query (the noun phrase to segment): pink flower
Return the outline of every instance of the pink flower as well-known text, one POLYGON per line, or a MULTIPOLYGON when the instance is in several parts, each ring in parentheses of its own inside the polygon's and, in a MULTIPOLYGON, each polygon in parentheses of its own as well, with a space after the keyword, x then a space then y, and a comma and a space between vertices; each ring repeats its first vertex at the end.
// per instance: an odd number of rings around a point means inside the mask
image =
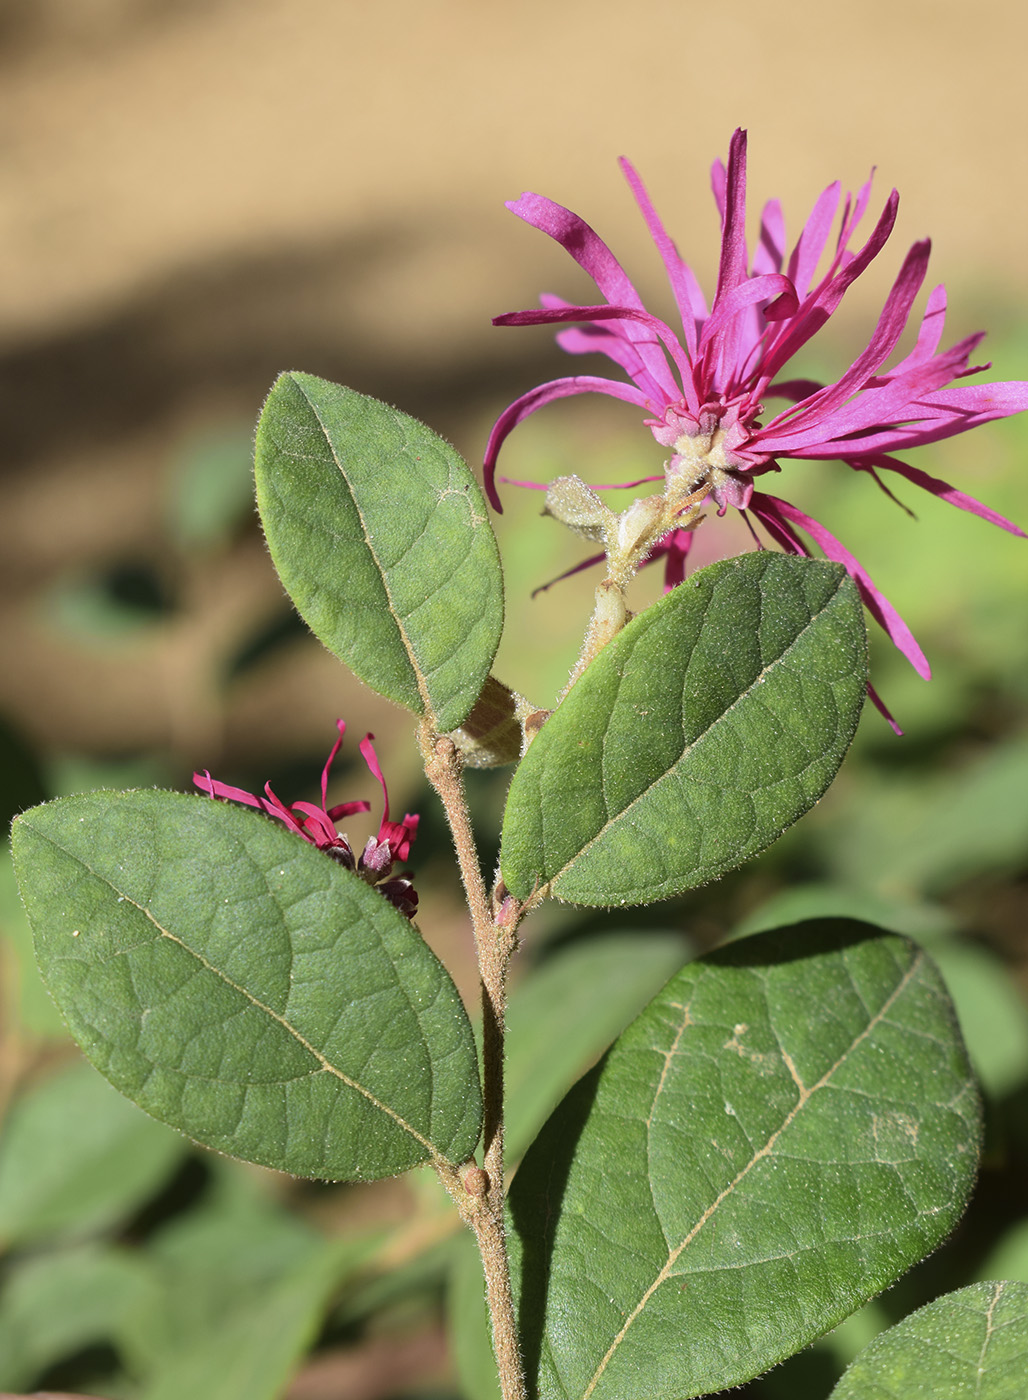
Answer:
MULTIPOLYGON (((886 369, 926 273, 930 243, 918 242, 908 252, 867 346, 833 385, 782 377, 788 363, 838 308, 845 292, 883 248, 894 226, 899 197, 894 190, 871 234, 857 252, 849 247, 869 200, 870 182, 844 201, 834 250, 825 273, 815 277, 841 199, 838 181, 821 194, 788 257, 781 206, 771 200, 764 209, 757 249, 750 261, 745 236, 746 133, 737 129, 731 140, 727 170, 719 160, 712 168, 713 192, 723 221, 717 289, 709 312, 694 274, 677 252, 634 169, 625 159, 620 163, 663 262, 682 321, 682 337, 645 309, 637 292, 608 247, 580 217, 532 192, 507 205, 517 216, 556 239, 589 274, 606 300, 600 305, 576 306, 546 294, 542 308, 497 316, 500 326, 581 322, 558 333, 557 341, 568 354, 603 353, 624 372, 625 380, 577 374, 543 384, 511 403, 493 427, 485 457, 485 483, 491 502, 500 511, 495 473, 498 451, 513 426, 548 402, 570 395, 599 392, 639 406, 657 442, 671 450, 664 477, 670 504, 704 491, 723 514, 730 505, 761 525, 774 543, 787 552, 810 555, 803 533, 851 574, 869 611, 922 676, 930 677, 928 662, 905 623, 860 564, 826 528, 781 497, 755 490, 755 478, 779 469, 780 458, 836 460, 869 475, 891 496, 879 473, 892 473, 1019 536, 1024 531, 974 499, 892 455, 1028 408, 1028 383, 1016 382, 954 386, 953 382, 987 367, 968 363, 982 332, 939 351, 947 299, 942 285, 930 291, 915 347, 900 362, 886 369), (763 422, 766 398, 785 399, 784 410, 763 422)), ((681 583, 693 534, 677 528, 656 544, 647 561, 664 558, 666 587, 681 583)))
POLYGON ((401 824, 390 820, 387 788, 373 745, 374 734, 368 733, 358 746, 367 766, 383 790, 384 814, 377 836, 369 838, 359 858, 355 858, 347 836, 338 831, 336 824, 340 818, 372 810, 369 802, 362 800, 346 802, 327 809, 327 788, 332 766, 341 748, 346 727, 342 719, 336 721, 339 737, 333 746, 323 769, 321 781, 322 806, 300 801, 286 806, 266 784, 264 798, 213 779, 208 771, 193 774, 193 783, 211 798, 236 801, 255 808, 281 821, 291 830, 364 879, 407 917, 414 917, 419 899, 409 875, 389 879, 394 863, 408 861, 410 847, 416 836, 419 820, 417 815, 406 814, 401 824))

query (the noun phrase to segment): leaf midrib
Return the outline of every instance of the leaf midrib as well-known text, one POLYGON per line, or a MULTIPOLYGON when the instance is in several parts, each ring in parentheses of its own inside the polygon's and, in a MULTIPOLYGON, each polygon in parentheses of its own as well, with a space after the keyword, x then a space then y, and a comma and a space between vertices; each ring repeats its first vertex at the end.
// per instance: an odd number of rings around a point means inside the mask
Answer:
POLYGON ((1000 1282, 995 1285, 994 1293, 986 1312, 986 1331, 979 1356, 974 1393, 976 1397, 980 1396, 982 1386, 986 1373, 986 1356, 995 1331, 993 1321, 996 1308, 1004 1291, 1004 1283, 1000 1282))
MULTIPOLYGON (((581 1396, 581 1400, 589 1400, 609 1363, 632 1326, 658 1289, 670 1278, 673 1265, 718 1209, 757 1164, 771 1156, 774 1145, 816 1093, 827 1085, 836 1072, 885 1017, 908 986, 925 961, 925 954, 919 950, 892 992, 861 1032, 815 1084, 808 1089, 804 1086, 788 1053, 781 1046, 781 1053, 801 1096, 780 1125, 703 1213, 701 1217, 677 1246, 669 1251, 667 1260, 636 1306, 628 1316, 597 1367, 581 1396)), ((648 1114, 651 1118, 666 1076, 662 1075, 648 1114)), ((688 1019, 688 1006, 683 1008, 683 1019, 688 1019)))
POLYGON ((390 1118, 424 1148, 433 1160, 442 1162, 447 1160, 444 1154, 398 1113, 380 1100, 366 1087, 333 1064, 304 1037, 292 1023, 231 978, 183 940, 162 926, 150 910, 116 885, 109 877, 96 870, 83 858, 31 824, 26 822, 27 829, 78 864, 94 878, 104 884, 125 902, 137 909, 156 929, 160 935, 179 946, 205 969, 278 1024, 320 1064, 320 1071, 331 1074, 363 1097, 377 1109, 390 1118))
POLYGON ((364 515, 336 449, 328 428, 317 406, 297 377, 293 375, 292 380, 306 402, 318 424, 335 465, 345 483, 358 518, 366 547, 377 569, 386 597, 389 612, 407 656, 425 714, 434 718, 434 708, 431 701, 426 680, 416 656, 403 619, 394 602, 386 571, 373 544, 364 515))
MULTIPOLYGON (((602 837, 621 820, 660 783, 679 767, 732 713, 735 708, 747 698, 773 669, 781 664, 804 637, 817 620, 834 604, 845 581, 845 576, 838 580, 835 590, 818 611, 812 615, 786 648, 771 662, 763 667, 758 676, 733 700, 731 704, 685 747, 676 762, 656 778, 623 808, 608 818, 604 824, 546 883, 553 886, 602 837)), ((610 710, 613 715, 625 677, 622 671, 618 681, 617 694, 610 710)), ((713 596, 708 602, 704 618, 713 601, 713 596)), ((608 725, 601 740, 601 747, 606 738, 608 725)), ((608 804, 604 795, 604 808, 608 804)))

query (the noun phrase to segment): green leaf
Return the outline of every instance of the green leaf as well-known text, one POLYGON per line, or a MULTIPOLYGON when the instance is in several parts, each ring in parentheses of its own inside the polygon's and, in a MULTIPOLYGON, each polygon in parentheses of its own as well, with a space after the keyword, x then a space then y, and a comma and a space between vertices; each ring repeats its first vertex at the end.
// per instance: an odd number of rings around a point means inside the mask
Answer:
POLYGON ((32 809, 17 820, 13 835, 16 865, 44 978, 85 1053, 116 1087, 150 1113, 219 1151, 301 1175, 350 1180, 390 1175, 435 1157, 460 1163, 478 1141, 481 1111, 476 1058, 470 1025, 451 980, 413 925, 361 879, 276 823, 256 813, 204 798, 149 790, 79 795, 32 809))
POLYGON ((840 566, 761 551, 715 564, 697 573, 633 620, 594 660, 538 734, 512 781, 504 823, 500 866, 508 888, 522 900, 541 887, 558 898, 588 905, 635 904, 670 897, 716 877, 762 850, 820 798, 837 770, 857 725, 866 687, 866 646, 862 611, 854 585, 840 566))
POLYGON ((226 546, 233 534, 246 519, 252 518, 253 490, 251 465, 252 449, 249 428, 242 431, 223 431, 199 436, 181 450, 169 480, 168 511, 170 533, 182 550, 191 553, 215 550, 226 546))
POLYGON ((275 1400, 316 1335, 348 1249, 344 1240, 327 1244, 267 1288, 252 1306, 237 1309, 195 1348, 168 1361, 143 1392, 142 1400, 225 1400, 275 1400))
POLYGON ((937 894, 973 879, 1021 871, 1028 842, 1028 736, 1020 734, 986 746, 958 766, 933 764, 920 773, 860 772, 853 801, 838 811, 824 835, 826 854, 840 879, 863 886, 872 878, 877 889, 890 898, 917 898, 925 891, 937 894))
POLYGON ((297 608, 319 639, 373 689, 419 714, 430 714, 440 732, 458 727, 470 713, 489 673, 502 630, 502 580, 496 543, 479 486, 457 453, 423 424, 378 401, 307 374, 287 372, 278 379, 266 402, 256 435, 257 500, 274 563, 297 608))
POLYGON ((505 1136, 506 1154, 511 1162, 522 1156, 548 1116, 579 1075, 631 1021, 687 957, 688 948, 678 933, 638 932, 606 934, 578 942, 552 955, 514 988, 507 1005, 507 1036, 505 1136))
POLYGON ((946 983, 977 1079, 988 1096, 1000 1099, 1028 1078, 1028 1007, 1000 959, 985 947, 950 936, 957 926, 953 912, 940 906, 904 904, 869 893, 834 886, 812 884, 788 887, 749 915, 735 933, 752 933, 817 917, 855 917, 930 944, 931 954, 946 983))
POLYGON ((66 1040, 66 1032, 63 1020, 45 989, 35 961, 31 933, 19 893, 9 849, 0 851, 0 1013, 6 1025, 18 1028, 19 1035, 26 1041, 37 1039, 66 1040))
POLYGON ((381 1233, 349 1234, 328 1246, 310 1225, 278 1204, 266 1190, 272 1183, 255 1177, 223 1159, 213 1159, 214 1180, 199 1207, 177 1216, 148 1240, 146 1258, 158 1286, 143 1293, 138 1306, 124 1317, 115 1338, 130 1370, 147 1378, 152 1389, 145 1394, 189 1396, 190 1400, 241 1395, 249 1400, 280 1395, 283 1380, 305 1349, 322 1316, 328 1295, 361 1269, 380 1241, 381 1233), (253 1338, 276 1308, 269 1347, 260 1344, 254 1364, 248 1359, 253 1338))
POLYGON ((46 1369, 85 1347, 114 1339, 125 1316, 133 1310, 140 1296, 149 1292, 152 1282, 147 1264, 127 1251, 88 1245, 25 1260, 7 1278, 0 1303, 0 1387, 21 1390, 40 1378, 46 1369))
MULTIPOLYGON (((413 1242, 413 1248, 400 1246, 401 1262, 395 1262, 388 1238, 379 1244, 377 1259, 369 1253, 365 1267, 355 1279, 349 1280, 331 1316, 332 1331, 355 1335, 375 1326, 376 1315, 401 1312, 407 1315, 429 1308, 433 1309, 446 1282, 462 1228, 454 1217, 452 1202, 435 1176, 424 1178, 432 1189, 436 1203, 430 1215, 421 1218, 422 1240, 413 1242)), ((416 1176, 411 1183, 418 1197, 420 1182, 416 1176)), ((408 1233, 404 1238, 410 1244, 408 1233)))
POLYGON ((862 888, 817 881, 793 883, 778 890, 741 920, 733 929, 732 937, 739 937, 815 918, 854 918, 906 936, 919 943, 934 944, 938 938, 955 933, 959 926, 954 913, 940 905, 890 899, 862 888))
POLYGON ((0 1248, 18 1246, 54 1236, 88 1235, 127 1218, 161 1187, 184 1152, 182 1140, 145 1116, 120 1096, 89 1066, 78 1062, 35 1087, 14 1104, 0 1138, 0 1248))
POLYGON ((880 1336, 855 1360, 832 1392, 830 1400, 1023 1400, 1028 1374, 1028 1285, 1009 1281, 980 1283, 955 1291, 922 1308, 880 1336))
POLYGON ((789 1356, 840 1321, 941 1242, 960 1216, 974 1179, 980 1108, 944 985, 924 953, 909 941, 854 922, 825 920, 746 939, 686 966, 563 1101, 525 1157, 510 1192, 514 1263, 520 1294, 522 1347, 541 1400, 684 1399, 739 1384, 789 1356))

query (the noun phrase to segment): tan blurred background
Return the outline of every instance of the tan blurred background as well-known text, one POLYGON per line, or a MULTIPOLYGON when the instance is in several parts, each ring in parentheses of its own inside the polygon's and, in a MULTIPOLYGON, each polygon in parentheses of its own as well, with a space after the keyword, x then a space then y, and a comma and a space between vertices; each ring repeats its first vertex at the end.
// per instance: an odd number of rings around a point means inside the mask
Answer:
MULTIPOLYGON (((628 152, 647 177, 657 205, 702 275, 714 267, 717 228, 706 173, 737 123, 751 129, 751 207, 773 192, 783 198, 791 231, 832 177, 854 188, 877 162, 876 207, 894 183, 903 195, 897 241, 868 278, 867 315, 910 241, 930 231, 955 310, 954 335, 1028 298, 1022 66, 1028 23, 1023 6, 986 0, 971 12, 956 0, 876 0, 846 11, 803 0, 772 8, 747 1, 717 6, 645 0, 632 9, 607 3, 355 3, 342 0, 8 0, 0 2, 0 351, 5 662, 0 705, 40 742, 123 750, 168 743, 185 759, 257 748, 288 700, 293 735, 313 739, 338 707, 336 669, 311 649, 289 679, 271 676, 235 696, 229 737, 210 662, 281 605, 258 541, 178 572, 176 619, 135 647, 89 646, 40 620, 39 593, 99 560, 160 556, 169 465, 205 435, 247 434, 276 371, 300 366, 380 395, 428 419, 476 460, 492 413, 557 360, 546 333, 493 330, 492 314, 534 302, 538 289, 585 290, 561 252, 506 213, 502 202, 530 186, 571 205, 602 230, 645 289, 659 286, 656 262, 614 160, 628 152)), ((1022 377, 1028 364, 1002 364, 999 377, 1022 377)))
MULTIPOLYGON (((949 341, 984 326, 998 328, 995 378, 1028 378, 1028 283, 1024 76, 1028 10, 1010 0, 869 0, 843 9, 812 0, 702 4, 654 0, 529 0, 506 5, 337 0, 0 0, 0 720, 44 756, 49 790, 155 781, 185 787, 193 766, 254 784, 303 758, 283 798, 310 796, 338 714, 378 734, 397 807, 419 801, 409 718, 361 688, 315 643, 289 627, 289 612, 247 503, 224 502, 247 478, 250 435, 263 397, 279 370, 296 367, 353 385, 428 420, 477 464, 492 417, 516 394, 564 366, 548 332, 493 329, 493 314, 533 304, 541 288, 580 297, 589 285, 557 247, 507 213, 502 203, 531 187, 579 211, 608 239, 646 295, 663 296, 658 261, 614 161, 627 153, 643 173, 665 221, 709 288, 718 246, 707 172, 738 124, 750 129, 750 236, 762 200, 781 196, 791 239, 821 189, 837 176, 852 190, 878 165, 870 218, 895 184, 902 196, 897 234, 847 304, 839 355, 853 355, 911 241, 933 235, 933 276, 951 290, 949 341)), ((909 532, 909 521, 872 500, 873 525, 856 547, 920 628, 916 586, 936 599, 935 653, 952 678, 962 661, 944 654, 954 618, 967 638, 988 631, 988 553, 1023 581, 1021 544, 958 517, 930 576, 917 555, 905 566, 878 519, 909 532), (983 603, 960 617, 962 582, 950 562, 979 529, 983 603)), ((518 531, 538 502, 498 522, 508 565, 510 626, 551 678, 567 672, 591 584, 584 577, 533 606, 528 590, 582 553, 545 560, 547 533, 518 531)), ((303 1372, 294 1400, 385 1395, 383 1376, 446 1369, 439 1329, 413 1339, 428 1352, 402 1356, 395 1342, 303 1372)), ((605 426, 638 422, 625 406, 587 403, 540 415, 523 440, 553 455, 551 476, 570 468, 561 451, 594 454, 614 480, 621 440, 605 426)), ((427 932, 470 999, 474 978, 460 903, 420 862, 445 861, 447 839, 429 803, 417 850, 427 932)), ((1005 500, 991 477, 990 437, 983 430, 972 450, 916 459, 1028 524, 1028 488, 1005 500)), ((980 687, 978 739, 1021 725, 1027 679, 1005 692, 980 687)), ((999 943, 1023 938, 1024 890, 992 901, 999 943)), ((410 1207, 403 1187, 384 1182, 376 1197, 384 1216, 410 1207)), ((1024 653, 1009 644, 1017 619, 988 643, 997 654, 1024 653)), ((375 795, 354 769, 339 797, 375 795)), ((921 688, 944 710, 954 683, 921 688)), ((702 909, 689 927, 702 942, 702 909)), ((504 656, 499 674, 520 681, 504 656)))

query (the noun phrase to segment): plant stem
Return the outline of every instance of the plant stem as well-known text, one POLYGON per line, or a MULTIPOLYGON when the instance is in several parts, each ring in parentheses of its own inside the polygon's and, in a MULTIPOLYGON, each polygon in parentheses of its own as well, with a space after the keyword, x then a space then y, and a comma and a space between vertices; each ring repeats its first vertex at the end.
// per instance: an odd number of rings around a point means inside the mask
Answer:
POLYGON ((484 1210, 471 1224, 475 1232, 483 1267, 493 1334, 493 1345, 503 1400, 528 1400, 522 1365, 501 1205, 498 1217, 489 1210, 484 1210))
POLYGON ((604 531, 607 575, 595 591, 594 609, 588 625, 579 658, 558 700, 563 699, 588 666, 605 646, 625 627, 631 616, 627 604, 627 588, 654 547, 673 530, 694 530, 703 520, 700 507, 711 488, 705 480, 697 489, 673 502, 668 499, 668 493, 637 499, 627 511, 616 517, 607 512, 611 523, 604 531))
POLYGON ((609 576, 595 590, 594 610, 587 628, 580 655, 559 698, 563 699, 590 663, 625 625, 628 617, 624 585, 609 576))
POLYGON ((451 831, 471 916, 480 974, 483 1024, 483 1168, 471 1164, 461 1172, 439 1172, 466 1223, 474 1230, 482 1260, 493 1331, 493 1341, 503 1400, 526 1400, 527 1392, 522 1368, 504 1227, 504 1043, 507 968, 517 944, 516 929, 523 908, 510 898, 490 900, 482 876, 464 791, 461 754, 450 739, 436 735, 425 722, 418 733, 427 776, 443 805, 451 831))

